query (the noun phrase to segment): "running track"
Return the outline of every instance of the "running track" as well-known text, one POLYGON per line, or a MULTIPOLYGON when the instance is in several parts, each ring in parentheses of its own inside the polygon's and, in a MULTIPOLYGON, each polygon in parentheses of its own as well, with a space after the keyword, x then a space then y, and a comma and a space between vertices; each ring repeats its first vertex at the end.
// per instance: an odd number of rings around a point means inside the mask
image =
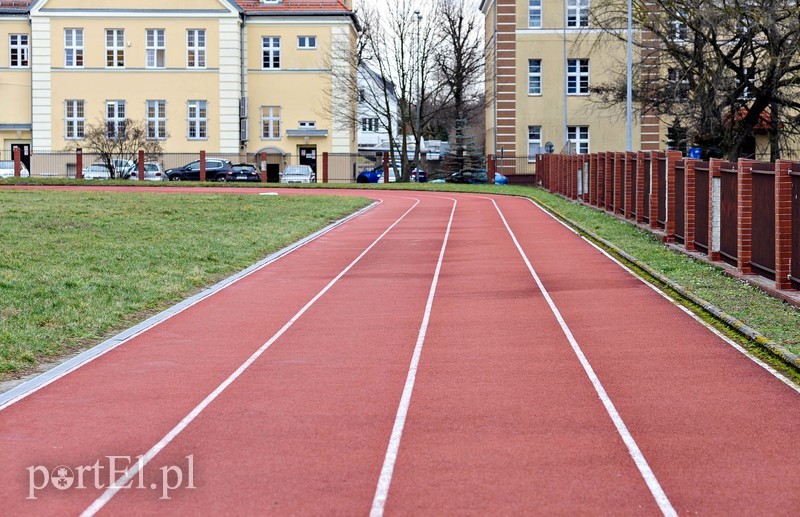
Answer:
MULTIPOLYGON (((519 198, 404 192, 357 191, 382 203, 0 411, 0 500, 4 515, 146 514, 443 515, 447 514, 794 515, 800 503, 795 483, 799 462, 800 394, 531 203, 519 198), (45 475, 29 467, 91 466, 97 463, 105 469, 84 470, 84 488, 43 488, 30 497, 30 479, 39 484, 45 475), (189 472, 187 456, 193 457, 192 480, 162 499, 164 469, 176 465, 189 472), (109 486, 109 456, 131 457, 117 462, 120 489, 109 486)), ((192 189, 153 189, 158 193, 199 192, 192 189)))

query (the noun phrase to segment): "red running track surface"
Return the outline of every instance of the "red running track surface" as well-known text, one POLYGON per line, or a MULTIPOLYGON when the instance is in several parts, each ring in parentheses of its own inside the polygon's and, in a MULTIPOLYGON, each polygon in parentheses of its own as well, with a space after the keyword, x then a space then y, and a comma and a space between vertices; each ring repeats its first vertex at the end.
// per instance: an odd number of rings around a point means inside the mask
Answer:
MULTIPOLYGON (((90 510, 111 514, 367 514, 569 514, 793 514, 800 503, 800 494, 791 487, 800 453, 792 444, 800 427, 800 395, 527 200, 516 198, 386 191, 354 191, 358 195, 383 199, 380 205, 0 411, 0 498, 3 515, 68 515, 90 510), (47 487, 30 494, 30 467, 91 466, 98 460, 103 469, 96 489, 93 471, 85 471, 84 489, 47 487), (160 443, 164 445, 133 479, 135 488, 109 492, 109 456, 137 457, 160 443), (162 467, 179 466, 185 471, 191 454, 194 488, 177 488, 162 500, 162 467), (560 324, 519 251, 527 258, 563 319, 560 324), (594 385, 565 332, 567 328, 596 377, 594 385), (598 394, 598 385, 620 416, 616 424, 598 394), (419 360, 415 378, 408 373, 416 350, 419 360), (198 408, 227 379, 231 382, 198 408), (633 461, 631 442, 642 457, 633 461)), ((152 189, 156 193, 230 191, 223 189, 152 189)))

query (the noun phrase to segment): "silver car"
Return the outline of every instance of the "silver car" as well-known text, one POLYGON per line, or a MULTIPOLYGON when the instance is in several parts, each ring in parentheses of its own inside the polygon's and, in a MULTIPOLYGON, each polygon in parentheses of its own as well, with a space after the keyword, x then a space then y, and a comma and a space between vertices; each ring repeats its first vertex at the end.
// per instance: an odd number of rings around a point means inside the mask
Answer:
POLYGON ((82 170, 83 178, 87 180, 107 180, 111 178, 110 168, 105 163, 95 163, 86 167, 82 170))
MULTIPOLYGON (((166 181, 166 176, 160 164, 156 162, 144 162, 144 181, 166 181)), ((138 173, 138 165, 131 170, 130 175, 130 180, 139 180, 138 173)))
MULTIPOLYGON (((2 160, 0 163, 0 178, 7 178, 14 177, 14 161, 10 160, 2 160)), ((23 163, 20 163, 20 177, 30 177, 30 173, 23 163)))
POLYGON ((314 172, 310 166, 306 165, 292 165, 285 167, 280 177, 280 183, 316 183, 316 177, 314 172))

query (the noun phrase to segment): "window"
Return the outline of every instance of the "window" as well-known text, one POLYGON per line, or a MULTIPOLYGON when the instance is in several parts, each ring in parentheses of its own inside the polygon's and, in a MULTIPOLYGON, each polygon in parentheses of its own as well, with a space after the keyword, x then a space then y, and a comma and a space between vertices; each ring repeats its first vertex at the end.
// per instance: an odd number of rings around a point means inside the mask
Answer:
POLYGON ((671 39, 676 42, 683 42, 688 41, 688 28, 687 24, 682 21, 678 20, 671 20, 669 23, 669 34, 671 39))
POLYGON ((146 103, 146 114, 147 138, 153 140, 166 139, 166 100, 148 100, 146 103))
POLYGON ((84 45, 83 36, 83 29, 65 29, 65 67, 84 67, 83 58, 84 45))
POLYGON ((754 88, 755 84, 754 69, 745 67, 743 70, 743 74, 747 77, 744 85, 742 85, 742 81, 737 75, 736 82, 737 91, 739 91, 739 100, 750 100, 754 98, 754 88))
POLYGON ((189 29, 187 32, 187 68, 206 68, 206 34, 204 29, 189 29))
POLYGON ((9 37, 10 58, 9 62, 11 67, 29 67, 29 36, 26 34, 11 34, 9 37))
POLYGON ((106 39, 106 68, 120 68, 124 67, 124 47, 125 49, 124 33, 124 29, 106 29, 105 33, 106 39))
POLYGON ((306 129, 315 129, 316 127, 316 122, 314 121, 300 121, 299 124, 299 128, 306 129))
POLYGON ((589 0, 568 0, 567 15, 567 27, 589 27, 589 0))
POLYGON ((109 139, 121 139, 125 137, 126 116, 125 115, 125 101, 123 100, 106 101, 106 115, 107 137, 109 139))
POLYGON ((165 68, 165 29, 146 29, 146 68, 165 68))
POLYGON ((280 69, 280 37, 262 37, 262 43, 263 69, 280 69))
POLYGON ((188 138, 192 140, 208 139, 207 126, 207 101, 203 100, 190 100, 188 103, 188 138))
POLYGON ((529 0, 529 28, 542 28, 542 0, 529 0))
POLYGON ((674 98, 680 101, 684 101, 688 99, 689 89, 689 80, 679 70, 671 68, 668 71, 668 81, 670 89, 674 92, 674 98))
POLYGON ((567 70, 567 93, 570 95, 589 95, 589 59, 569 59, 567 70))
POLYGON ((379 120, 378 118, 362 118, 361 121, 362 132, 376 132, 380 131, 379 120))
POLYGON ((298 36, 298 49, 316 49, 317 45, 316 40, 316 36, 298 36))
POLYGON ((541 95, 542 93, 541 59, 530 59, 529 62, 528 81, 529 85, 529 95, 541 95))
POLYGON ((589 154, 589 126, 568 126, 568 139, 574 147, 578 154, 589 154))
POLYGON ((85 111, 84 100, 65 100, 65 139, 84 139, 85 117, 85 111))
POLYGON ((261 108, 262 135, 262 139, 275 140, 280 139, 281 123, 281 108, 276 106, 266 106, 261 108))
POLYGON ((542 147, 541 126, 528 126, 528 156, 530 161, 532 161, 534 157, 542 152, 541 147, 542 147))
POLYGON ((365 102, 366 98, 364 89, 359 89, 358 92, 358 101, 361 102, 365 102))

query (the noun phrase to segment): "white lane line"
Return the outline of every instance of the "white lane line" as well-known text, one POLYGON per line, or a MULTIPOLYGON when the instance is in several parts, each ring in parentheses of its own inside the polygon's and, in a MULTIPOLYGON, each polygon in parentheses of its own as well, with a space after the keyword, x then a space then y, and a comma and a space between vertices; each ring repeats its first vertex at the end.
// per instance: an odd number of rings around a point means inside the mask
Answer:
POLYGON ((631 275, 653 290, 696 321, 701 324, 714 334, 736 350, 768 372, 781 382, 796 392, 800 394, 800 387, 784 375, 756 357, 750 354, 746 349, 711 325, 689 309, 676 300, 657 286, 638 274, 605 250, 586 237, 579 234, 576 230, 541 206, 540 204, 529 198, 526 198, 543 212, 572 232, 579 236, 587 243, 595 248, 609 259, 631 275))
POLYGON ((0 395, 0 411, 16 403, 130 341, 138 336, 178 315, 203 301, 207 298, 231 286, 312 242, 359 216, 382 204, 383 200, 379 200, 272 254, 253 265, 236 273, 212 286, 83 352, 59 365, 19 385, 0 395))
POLYGON ((655 500, 663 514, 670 517, 677 515, 668 498, 621 417, 561 314, 521 246, 496 202, 492 198, 492 201, 516 247, 527 267, 564 333, 610 417, 655 500))
POLYGON ((424 314, 399 405, 373 501, 370 513, 370 517, 379 517, 383 515, 390 487, 413 390, 421 354, 426 335, 439 278, 457 204, 455 199, 447 198, 453 200, 453 206, 442 245, 426 304, 424 314))
POLYGON ((208 406, 231 384, 239 377, 304 314, 346 274, 396 226, 413 210, 418 206, 421 201, 417 200, 414 204, 365 249, 346 267, 309 301, 279 330, 224 381, 203 400, 168 433, 148 451, 111 486, 92 503, 80 516, 85 517, 93 516, 109 502, 121 488, 128 484, 139 471, 143 468, 193 421, 208 406))

